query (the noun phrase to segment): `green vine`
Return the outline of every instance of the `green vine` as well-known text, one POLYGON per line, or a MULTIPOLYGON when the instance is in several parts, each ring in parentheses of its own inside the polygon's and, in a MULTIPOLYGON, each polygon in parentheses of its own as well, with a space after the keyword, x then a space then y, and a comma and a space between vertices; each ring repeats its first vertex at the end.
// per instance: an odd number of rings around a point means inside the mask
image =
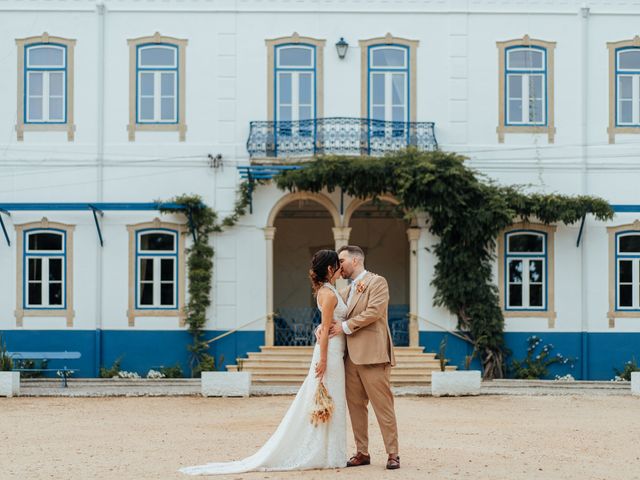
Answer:
POLYGON ((527 220, 532 217, 545 224, 560 222, 571 224, 591 213, 599 220, 612 219, 613 211, 607 202, 599 198, 588 196, 568 196, 552 194, 526 194, 522 187, 504 187, 488 181, 465 165, 463 156, 440 151, 426 152, 410 149, 380 158, 362 157, 322 157, 313 162, 305 163, 303 169, 283 171, 274 179, 280 189, 316 192, 326 189, 331 192, 338 188, 351 196, 363 199, 389 194, 397 198, 403 208, 427 213, 428 228, 439 240, 434 250, 437 260, 432 284, 435 288, 434 304, 446 308, 457 316, 460 333, 474 346, 481 359, 485 378, 500 378, 504 376, 504 362, 507 351, 503 335, 504 321, 492 272, 497 238, 501 231, 518 220, 527 220))
POLYGON ((224 227, 230 227, 236 224, 240 217, 245 214, 250 202, 252 185, 248 182, 243 182, 239 187, 239 194, 232 213, 219 223, 217 213, 203 202, 199 195, 182 195, 174 198, 169 201, 180 206, 176 208, 168 207, 166 203, 161 202, 161 213, 180 213, 186 215, 194 243, 187 250, 187 266, 189 282, 189 300, 185 308, 186 321, 189 332, 192 336, 192 342, 187 348, 191 355, 190 362, 191 375, 196 378, 201 372, 215 370, 216 364, 214 357, 208 353, 209 344, 204 337, 204 327, 206 323, 206 312, 211 303, 210 295, 213 276, 213 264, 214 250, 209 244, 209 234, 216 232, 221 232, 224 227))

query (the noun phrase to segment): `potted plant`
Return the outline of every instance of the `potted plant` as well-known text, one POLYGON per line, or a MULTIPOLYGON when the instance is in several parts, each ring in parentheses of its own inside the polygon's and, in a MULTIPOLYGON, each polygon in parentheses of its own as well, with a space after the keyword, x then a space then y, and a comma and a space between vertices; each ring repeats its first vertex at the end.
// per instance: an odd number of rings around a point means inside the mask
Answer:
POLYGON ((480 393, 481 381, 481 372, 478 370, 469 370, 472 361, 476 352, 475 348, 471 355, 465 356, 465 370, 461 371, 457 370, 446 370, 446 365, 447 361, 445 355, 447 341, 445 336, 440 344, 438 357, 440 362, 440 372, 433 372, 431 386, 433 396, 452 396, 477 395, 480 393))
POLYGON ((19 395, 20 389, 20 373, 17 371, 13 371, 13 361, 6 348, 6 344, 0 334, 0 396, 11 397, 15 395, 19 395))
MULTIPOLYGON (((203 396, 207 397, 211 396, 222 397, 247 397, 250 395, 251 381, 251 372, 243 371, 216 371, 215 358, 207 354, 206 357, 200 362, 201 390, 203 396)), ((221 356, 219 360, 218 364, 221 368, 225 358, 221 356)))

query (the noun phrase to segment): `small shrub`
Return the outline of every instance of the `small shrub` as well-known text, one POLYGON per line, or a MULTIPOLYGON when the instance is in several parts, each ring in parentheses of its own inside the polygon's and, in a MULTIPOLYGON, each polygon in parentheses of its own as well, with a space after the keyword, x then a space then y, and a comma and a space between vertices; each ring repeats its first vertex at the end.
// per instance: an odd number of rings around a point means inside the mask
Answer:
POLYGON ((6 345, 1 334, 0 336, 0 371, 9 371, 13 370, 13 361, 7 350, 6 345))
POLYGON ((471 365, 471 363, 476 355, 477 351, 478 350, 474 347, 473 351, 472 351, 471 355, 466 355, 465 357, 464 366, 465 370, 469 370, 471 365))
MULTIPOLYGON (((44 359, 39 361, 38 364, 35 360, 26 359, 22 360, 14 360, 14 369, 48 369, 48 360, 44 359)), ((39 371, 21 371, 21 378, 41 378, 45 376, 45 372, 39 371)))
POLYGON ((447 361, 445 357, 446 348, 447 344, 447 336, 443 337, 439 345, 439 350, 438 357, 440 365, 440 369, 443 373, 445 370, 447 361))
POLYGON ((201 372, 206 371, 215 371, 218 369, 216 365, 221 367, 224 361, 224 356, 222 355, 219 357, 217 365, 214 356, 207 354, 203 354, 201 357, 200 363, 194 368, 193 373, 194 378, 198 378, 201 377, 201 372))
POLYGON ((100 368, 99 377, 102 378, 112 378, 117 377, 121 369, 122 355, 114 361, 113 365, 109 368, 102 367, 100 368))
POLYGON ((135 372, 131 372, 122 370, 120 370, 117 375, 118 378, 131 379, 139 379, 141 378, 139 374, 135 372))
POLYGON ((623 370, 614 369, 616 376, 615 381, 631 381, 631 373, 634 372, 640 371, 640 370, 634 356, 631 360, 627 361, 624 365, 623 370))
POLYGON ((171 367, 163 367, 158 370, 166 378, 183 378, 184 376, 183 371, 181 366, 178 362, 175 366, 171 367))
POLYGON ((534 335, 527 339, 528 345, 526 358, 522 360, 513 360, 510 368, 513 378, 520 379, 542 379, 548 377, 548 368, 554 364, 570 364, 572 369, 575 359, 564 357, 561 353, 551 356, 551 350, 555 347, 551 344, 544 345, 539 353, 535 353, 538 346, 542 342, 541 338, 534 335))
POLYGON ((151 379, 160 379, 165 378, 165 376, 162 372, 151 369, 150 369, 146 376, 146 378, 151 379))

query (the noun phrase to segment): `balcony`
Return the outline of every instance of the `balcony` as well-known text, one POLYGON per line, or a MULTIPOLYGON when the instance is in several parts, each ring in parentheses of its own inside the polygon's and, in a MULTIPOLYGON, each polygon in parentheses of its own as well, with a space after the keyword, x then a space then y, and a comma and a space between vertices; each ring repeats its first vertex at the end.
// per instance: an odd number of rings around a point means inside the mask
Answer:
POLYGON ((288 159, 293 161, 320 155, 344 155, 355 156, 364 155, 379 156, 411 146, 423 151, 432 151, 438 148, 434 130, 434 122, 396 122, 359 118, 333 117, 295 121, 251 121, 250 132, 246 147, 252 160, 288 159))

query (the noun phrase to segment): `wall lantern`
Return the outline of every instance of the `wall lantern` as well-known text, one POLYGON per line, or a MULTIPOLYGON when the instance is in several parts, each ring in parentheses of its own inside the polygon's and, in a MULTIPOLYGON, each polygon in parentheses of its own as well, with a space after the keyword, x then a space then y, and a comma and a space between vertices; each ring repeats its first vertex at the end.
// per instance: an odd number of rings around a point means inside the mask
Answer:
POLYGON ((349 45, 344 39, 342 36, 339 41, 335 44, 338 55, 340 59, 344 59, 346 55, 349 45))

